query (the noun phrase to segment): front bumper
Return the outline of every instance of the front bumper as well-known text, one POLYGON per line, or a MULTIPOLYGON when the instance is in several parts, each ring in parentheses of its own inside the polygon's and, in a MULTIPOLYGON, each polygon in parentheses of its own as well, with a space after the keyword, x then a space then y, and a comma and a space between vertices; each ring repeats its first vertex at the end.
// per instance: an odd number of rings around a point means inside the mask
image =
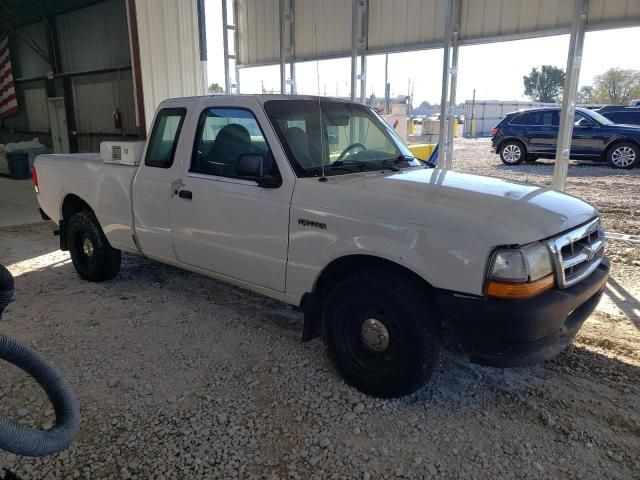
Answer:
POLYGON ((604 290, 609 274, 609 261, 604 257, 597 269, 587 278, 567 289, 553 289, 529 299, 519 300, 507 300, 470 296, 448 292, 440 292, 436 297, 436 301, 444 316, 446 324, 452 329, 455 339, 474 362, 499 367, 514 367, 531 365, 549 359, 567 347, 573 339, 584 322, 597 306, 604 290))

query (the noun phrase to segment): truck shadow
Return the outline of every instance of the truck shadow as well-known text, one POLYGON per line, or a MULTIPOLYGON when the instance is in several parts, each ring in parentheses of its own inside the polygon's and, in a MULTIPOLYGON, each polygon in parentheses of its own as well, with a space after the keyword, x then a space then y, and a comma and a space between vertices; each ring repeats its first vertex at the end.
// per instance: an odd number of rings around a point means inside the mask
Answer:
POLYGON ((607 295, 611 300, 627 317, 639 330, 640 328, 640 300, 627 291, 623 286, 612 277, 610 275, 606 288, 607 295))

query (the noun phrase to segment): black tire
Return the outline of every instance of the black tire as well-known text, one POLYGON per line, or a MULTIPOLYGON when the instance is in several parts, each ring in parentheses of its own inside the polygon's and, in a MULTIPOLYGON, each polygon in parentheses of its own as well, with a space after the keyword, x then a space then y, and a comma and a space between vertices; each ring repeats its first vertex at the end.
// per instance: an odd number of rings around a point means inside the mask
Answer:
POLYGON ((110 279, 117 275, 120 269, 121 261, 121 254, 120 250, 113 249, 109 244, 98 222, 93 214, 87 211, 81 211, 72 215, 67 224, 67 240, 73 264, 76 270, 81 277, 89 281, 98 282, 110 279))
POLYGON ((380 270, 370 270, 354 274, 340 281, 328 295, 323 310, 323 331, 329 357, 346 382, 366 394, 383 398, 399 397, 414 392, 429 380, 438 362, 442 346, 441 332, 434 308, 426 297, 424 289, 405 276, 392 271, 380 270), (369 347, 367 345, 365 332, 369 332, 369 347), (381 323, 385 330, 378 328, 381 323), (379 322, 371 324, 371 319, 379 322))
POLYGON ((505 141, 501 146, 500 151, 500 157, 503 163, 510 166, 517 165, 523 162, 527 158, 527 154, 526 150, 524 146, 520 141, 514 140, 505 141))
POLYGON ((607 162, 612 168, 631 169, 636 167, 640 162, 640 149, 636 144, 629 142, 618 142, 610 147, 607 152, 607 162))

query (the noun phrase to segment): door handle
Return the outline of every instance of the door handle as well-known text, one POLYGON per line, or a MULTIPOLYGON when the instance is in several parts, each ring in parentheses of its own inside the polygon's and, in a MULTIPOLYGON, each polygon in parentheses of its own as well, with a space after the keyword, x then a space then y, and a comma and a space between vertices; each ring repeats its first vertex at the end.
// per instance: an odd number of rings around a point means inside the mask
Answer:
POLYGON ((187 190, 181 190, 178 192, 178 196, 181 198, 190 200, 193 198, 193 194, 191 191, 187 190))

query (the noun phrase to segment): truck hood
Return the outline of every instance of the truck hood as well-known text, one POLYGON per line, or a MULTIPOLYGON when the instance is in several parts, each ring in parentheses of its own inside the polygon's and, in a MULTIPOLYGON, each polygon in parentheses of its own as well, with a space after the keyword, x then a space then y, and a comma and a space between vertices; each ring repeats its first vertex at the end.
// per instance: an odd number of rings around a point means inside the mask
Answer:
MULTIPOLYGON (((361 174, 328 177, 328 182, 335 190, 335 194, 320 193, 313 187, 307 190, 309 194, 302 203, 335 212, 423 225, 430 230, 445 230, 478 237, 477 241, 491 245, 523 244, 551 237, 584 223, 599 214, 594 207, 577 198, 548 188, 490 177, 455 172, 450 170, 418 168, 405 170, 397 173, 369 172, 361 174)), ((318 186, 323 185, 316 179, 309 179, 318 186)))

